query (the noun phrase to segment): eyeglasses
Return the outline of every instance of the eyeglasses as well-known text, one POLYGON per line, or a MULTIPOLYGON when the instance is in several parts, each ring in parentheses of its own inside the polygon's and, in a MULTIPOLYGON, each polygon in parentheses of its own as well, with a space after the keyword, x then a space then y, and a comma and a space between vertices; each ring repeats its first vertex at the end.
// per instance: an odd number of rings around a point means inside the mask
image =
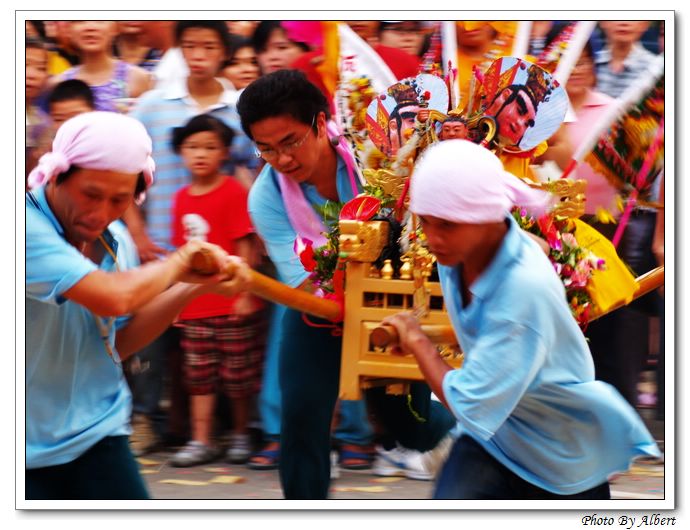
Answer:
POLYGON ((262 158, 268 162, 276 161, 280 156, 282 154, 289 156, 293 156, 296 151, 304 144, 312 131, 315 121, 316 116, 314 116, 308 131, 306 133, 301 139, 283 144, 282 146, 274 149, 262 149, 264 150, 256 149, 255 153, 257 158, 262 158))

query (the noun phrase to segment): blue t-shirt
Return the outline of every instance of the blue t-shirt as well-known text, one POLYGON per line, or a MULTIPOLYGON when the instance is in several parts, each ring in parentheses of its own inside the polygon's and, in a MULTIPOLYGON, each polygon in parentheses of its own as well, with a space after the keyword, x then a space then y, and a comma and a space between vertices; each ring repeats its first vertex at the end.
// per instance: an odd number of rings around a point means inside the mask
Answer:
MULTIPOLYGON (((267 163, 250 190, 248 202, 250 217, 257 232, 263 240, 270 258, 275 265, 281 281, 292 287, 297 287, 307 279, 309 274, 304 268, 294 250, 294 245, 297 233, 290 223, 281 193, 276 171, 267 163)), ((345 162, 338 156, 336 179, 337 189, 340 201, 344 203, 354 198, 353 192, 345 162)), ((303 183, 299 185, 308 201, 314 205, 322 206, 328 201, 321 196, 314 185, 303 183)))
MULTIPOLYGON (((64 298, 62 294, 96 269, 115 271, 115 263, 107 252, 99 267, 66 242, 63 230, 47 203, 43 187, 27 194, 26 204, 26 468, 36 468, 63 464, 74 460, 104 437, 130 434, 131 395, 120 364, 109 357, 93 314, 82 306, 64 298)), ((109 226, 103 237, 117 255, 119 268, 123 270, 137 265, 136 252, 121 222, 117 221, 109 226)), ((114 342, 115 331, 127 323, 127 317, 119 317, 111 328, 109 340, 117 358, 114 342)))
POLYGON ((586 341, 568 307, 563 285, 540 247, 523 232, 512 218, 508 218, 509 230, 496 255, 488 267, 469 288, 473 298, 467 307, 463 307, 459 268, 439 266, 439 273, 448 312, 465 356, 462 368, 448 372, 443 379, 443 393, 461 432, 474 438, 497 460, 526 481, 551 492, 563 495, 578 493, 603 483, 611 473, 626 469, 634 456, 660 454, 656 445, 637 413, 612 386, 594 379, 594 366, 586 341))

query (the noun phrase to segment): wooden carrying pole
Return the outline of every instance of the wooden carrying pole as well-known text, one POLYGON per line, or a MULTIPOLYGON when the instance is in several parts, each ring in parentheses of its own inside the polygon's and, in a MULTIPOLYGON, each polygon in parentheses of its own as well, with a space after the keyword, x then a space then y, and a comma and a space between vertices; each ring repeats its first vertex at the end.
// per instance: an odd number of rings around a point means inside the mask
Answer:
MULTIPOLYGON (((664 267, 660 266, 636 278, 638 289, 634 295, 633 300, 638 298, 660 287, 664 284, 664 267)), ((399 341, 399 337, 396 328, 388 324, 384 324, 372 330, 370 337, 371 342, 375 347, 380 348, 397 345, 399 341)), ((451 344, 458 341, 451 325, 422 325, 421 329, 429 338, 434 344, 451 344)), ((591 320, 595 320, 627 304, 623 301, 608 309, 605 313, 595 314, 591 320)))
MULTIPOLYGON (((254 294, 269 301, 281 304, 317 317, 334 321, 342 318, 340 305, 336 302, 318 297, 303 290, 289 287, 282 283, 251 269, 250 274, 250 284, 248 290, 254 294)), ((203 274, 215 274, 219 272, 216 264, 207 251, 199 250, 192 257, 192 268, 195 272, 203 274)), ((230 263, 225 271, 231 277, 236 267, 230 263)))

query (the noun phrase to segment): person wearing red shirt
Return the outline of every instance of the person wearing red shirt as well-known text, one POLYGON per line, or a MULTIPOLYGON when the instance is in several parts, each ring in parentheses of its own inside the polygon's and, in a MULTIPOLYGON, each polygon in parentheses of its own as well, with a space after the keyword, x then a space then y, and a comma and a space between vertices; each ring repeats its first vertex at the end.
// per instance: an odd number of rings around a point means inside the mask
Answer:
MULTIPOLYGON (((232 463, 244 463, 250 455, 251 447, 248 429, 251 399, 260 390, 266 330, 266 321, 263 304, 247 291, 232 298, 227 298, 211 294, 199 297, 184 308, 179 316, 182 338, 184 381, 190 396, 191 429, 192 438, 171 460, 172 465, 182 467, 202 464, 220 457, 220 450, 211 442, 212 422, 219 383, 229 399, 233 421, 229 448, 225 457, 232 463)), ((180 154, 192 176, 192 183, 175 194, 173 210, 173 244, 178 246, 195 239, 213 243, 251 263, 253 251, 253 230, 247 209, 247 191, 239 182, 219 171, 228 154, 233 135, 232 130, 219 120, 206 113, 193 118, 184 126, 173 130, 173 149, 180 154)))

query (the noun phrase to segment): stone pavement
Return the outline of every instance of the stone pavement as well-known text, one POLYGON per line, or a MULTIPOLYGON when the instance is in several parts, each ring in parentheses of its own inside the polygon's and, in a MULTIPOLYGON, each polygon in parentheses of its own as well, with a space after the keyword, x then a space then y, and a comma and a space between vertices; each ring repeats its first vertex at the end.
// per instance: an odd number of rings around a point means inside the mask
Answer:
MULTIPOLYGON (((211 464, 189 468, 176 468, 169 465, 168 461, 174 450, 153 453, 139 459, 143 475, 148 485, 150 493, 154 499, 194 499, 198 500, 215 499, 283 499, 277 470, 265 471, 250 470, 246 466, 229 464, 219 460, 211 464)), ((386 478, 373 476, 370 471, 359 471, 341 470, 339 478, 332 481, 330 499, 367 500, 410 499, 425 500, 430 498, 433 486, 432 482, 412 480, 399 477, 386 478)), ((664 462, 638 462, 627 472, 614 477, 611 482, 611 491, 613 499, 640 499, 659 500, 664 498, 664 462)), ((663 448, 664 423, 646 418, 647 423, 652 433, 663 448)), ((651 411, 641 411, 642 417, 649 416, 651 411)))

